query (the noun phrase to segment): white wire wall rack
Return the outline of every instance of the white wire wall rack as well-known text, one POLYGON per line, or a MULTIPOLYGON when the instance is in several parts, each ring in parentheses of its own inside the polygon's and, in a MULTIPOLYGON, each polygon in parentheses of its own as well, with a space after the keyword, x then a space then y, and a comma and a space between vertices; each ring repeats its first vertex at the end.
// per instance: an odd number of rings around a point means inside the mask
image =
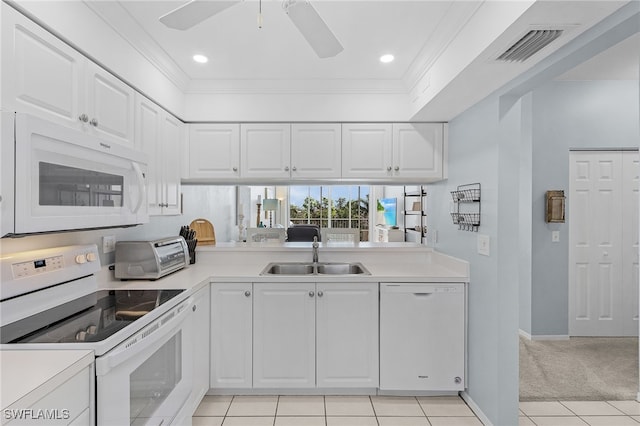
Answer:
POLYGON ((481 215, 481 183, 472 183, 458 186, 456 191, 451 191, 451 195, 453 200, 453 207, 451 214, 453 223, 458 225, 458 229, 463 230, 477 232, 480 225, 481 215))

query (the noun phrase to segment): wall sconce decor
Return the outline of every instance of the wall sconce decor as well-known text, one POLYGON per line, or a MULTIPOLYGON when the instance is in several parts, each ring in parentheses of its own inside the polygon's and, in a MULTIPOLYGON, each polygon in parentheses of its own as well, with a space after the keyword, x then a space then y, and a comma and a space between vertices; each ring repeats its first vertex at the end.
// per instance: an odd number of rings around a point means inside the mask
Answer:
POLYGON ((548 223, 565 223, 565 199, 564 190, 550 190, 546 191, 545 216, 545 221, 548 223))

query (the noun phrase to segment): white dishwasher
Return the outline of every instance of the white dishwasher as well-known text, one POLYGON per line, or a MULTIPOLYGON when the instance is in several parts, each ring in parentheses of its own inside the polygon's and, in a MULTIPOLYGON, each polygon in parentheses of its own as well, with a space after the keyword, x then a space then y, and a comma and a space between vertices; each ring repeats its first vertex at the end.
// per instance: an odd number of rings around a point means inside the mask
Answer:
POLYGON ((380 294, 380 390, 391 390, 456 391, 465 389, 465 283, 432 284, 412 283, 381 283, 380 294))

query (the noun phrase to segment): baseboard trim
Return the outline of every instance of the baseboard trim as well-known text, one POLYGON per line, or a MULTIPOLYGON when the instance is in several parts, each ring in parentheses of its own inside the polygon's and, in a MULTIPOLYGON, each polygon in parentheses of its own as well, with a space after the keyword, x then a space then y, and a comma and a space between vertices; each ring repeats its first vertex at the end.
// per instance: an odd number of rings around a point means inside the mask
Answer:
POLYGON ((531 341, 546 340, 546 341, 563 340, 569 340, 571 336, 567 335, 532 335, 525 331, 519 328, 519 335, 531 341))
POLYGON ((484 426, 493 426, 493 424, 471 397, 465 390, 464 392, 460 392, 460 395, 484 426))

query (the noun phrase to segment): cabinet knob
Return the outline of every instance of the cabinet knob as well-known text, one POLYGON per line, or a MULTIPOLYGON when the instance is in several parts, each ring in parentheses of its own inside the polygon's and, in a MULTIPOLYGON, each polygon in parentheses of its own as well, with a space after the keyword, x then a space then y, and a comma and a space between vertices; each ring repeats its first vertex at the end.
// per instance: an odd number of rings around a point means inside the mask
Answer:
POLYGON ((192 308, 192 311, 195 312, 197 308, 197 307, 195 304, 192 308))
POLYGON ((237 167, 233 167, 232 169, 235 173, 236 171, 237 173, 238 169, 237 167))
POLYGON ((455 377, 454 380, 455 383, 458 384, 462 382, 462 379, 459 377, 455 377))
POLYGON ((389 165, 387 168, 387 171, 391 171, 392 169, 391 165, 390 167, 389 165))
POLYGON ((246 290, 244 294, 245 296, 246 297, 250 297, 251 295, 251 293, 248 289, 247 292, 246 290))
POLYGON ((310 291, 309 293, 309 297, 313 298, 315 294, 313 291, 310 291))
POLYGON ((82 114, 78 117, 79 121, 84 122, 84 123, 88 122, 88 117, 87 115, 83 113, 84 114, 82 114))
POLYGON ((91 125, 95 127, 98 127, 98 120, 96 118, 92 118, 90 122, 88 123, 91 125))
POLYGON ((323 297, 323 293, 322 291, 318 291, 317 294, 318 297, 323 297))
POLYGON ((395 166, 394 170, 397 172, 397 170, 398 172, 400 168, 398 167, 400 166, 395 166))
POLYGON ((284 171, 288 172, 290 170, 288 166, 285 166, 284 171))
POLYGON ((292 171, 295 171, 293 172, 297 171, 297 168, 295 166, 293 166, 292 171))

